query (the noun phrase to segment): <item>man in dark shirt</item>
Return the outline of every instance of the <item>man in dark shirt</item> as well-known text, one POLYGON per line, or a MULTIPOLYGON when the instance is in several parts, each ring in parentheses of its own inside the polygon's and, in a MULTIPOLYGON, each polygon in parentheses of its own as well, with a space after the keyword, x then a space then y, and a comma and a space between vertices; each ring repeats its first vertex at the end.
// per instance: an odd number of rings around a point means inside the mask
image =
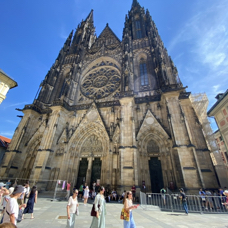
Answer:
POLYGON ((135 201, 136 195, 136 188, 134 184, 131 189, 131 190, 133 197, 133 203, 135 201))
POLYGON ((186 215, 188 215, 188 209, 187 202, 187 198, 184 192, 184 189, 182 188, 178 190, 180 191, 180 199, 182 200, 182 204, 185 211, 186 215))

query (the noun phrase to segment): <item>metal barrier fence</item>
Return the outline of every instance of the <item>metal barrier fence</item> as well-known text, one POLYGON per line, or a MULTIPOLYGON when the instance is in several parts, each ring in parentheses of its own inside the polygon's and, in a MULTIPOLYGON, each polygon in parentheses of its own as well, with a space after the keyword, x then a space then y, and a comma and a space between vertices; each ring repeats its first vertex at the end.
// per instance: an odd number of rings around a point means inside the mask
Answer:
MULTIPOLYGON (((146 210, 151 210, 149 209, 153 206, 158 206, 162 211, 181 212, 185 212, 183 208, 182 201, 179 196, 178 194, 170 194, 172 195, 166 194, 146 193, 140 192, 140 199, 141 207, 146 210)), ((228 211, 228 206, 222 204, 226 201, 226 197, 216 196, 205 196, 205 197, 194 195, 186 195, 187 199, 188 211, 190 213, 227 213, 228 211)))

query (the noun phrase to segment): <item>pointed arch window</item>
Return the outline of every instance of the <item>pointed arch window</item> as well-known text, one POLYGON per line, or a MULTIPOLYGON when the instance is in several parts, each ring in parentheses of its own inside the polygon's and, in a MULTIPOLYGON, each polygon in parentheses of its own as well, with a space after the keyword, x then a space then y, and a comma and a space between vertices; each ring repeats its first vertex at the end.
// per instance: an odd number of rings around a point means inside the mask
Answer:
POLYGON ((135 24, 136 30, 136 38, 138 39, 142 38, 142 34, 140 20, 136 20, 135 24))
POLYGON ((141 82, 141 86, 144 86, 149 84, 147 70, 146 62, 143 58, 141 59, 140 60, 140 74, 141 82))

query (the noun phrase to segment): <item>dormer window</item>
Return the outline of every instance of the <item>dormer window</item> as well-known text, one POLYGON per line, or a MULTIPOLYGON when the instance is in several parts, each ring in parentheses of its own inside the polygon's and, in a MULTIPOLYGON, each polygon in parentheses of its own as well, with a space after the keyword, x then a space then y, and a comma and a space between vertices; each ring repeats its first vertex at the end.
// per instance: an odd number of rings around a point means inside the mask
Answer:
POLYGON ((141 86, 144 86, 149 84, 148 78, 147 71, 146 61, 142 58, 141 60, 140 58, 140 72, 141 86))

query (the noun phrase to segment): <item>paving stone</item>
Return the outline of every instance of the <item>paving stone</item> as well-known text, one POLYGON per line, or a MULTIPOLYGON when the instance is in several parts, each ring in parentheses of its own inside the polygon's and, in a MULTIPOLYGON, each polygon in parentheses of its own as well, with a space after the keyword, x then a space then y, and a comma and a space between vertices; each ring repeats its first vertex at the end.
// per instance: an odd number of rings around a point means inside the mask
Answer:
MULTIPOLYGON (((199 228, 218 228, 222 227, 223 228, 228 227, 228 214, 203 214, 203 215, 195 213, 187 215, 180 213, 162 212, 158 210, 146 211, 139 207, 138 209, 133 211, 133 214, 136 225, 137 228, 199 228)), ((22 222, 18 224, 18 228, 62 228, 66 226, 66 219, 57 219, 61 216, 67 216, 66 207, 67 203, 66 201, 56 202, 52 202, 48 199, 44 198, 39 198, 38 202, 35 206, 34 211, 34 215, 35 219, 30 219, 30 215, 26 213, 25 218, 22 222)), ((120 218, 120 212, 123 206, 122 204, 107 203, 107 207, 106 224, 106 228, 119 228, 123 227, 123 222, 120 218)), ((91 223, 92 218, 90 215, 92 204, 85 206, 80 202, 80 215, 76 219, 76 227, 81 228, 89 228, 91 223)))

